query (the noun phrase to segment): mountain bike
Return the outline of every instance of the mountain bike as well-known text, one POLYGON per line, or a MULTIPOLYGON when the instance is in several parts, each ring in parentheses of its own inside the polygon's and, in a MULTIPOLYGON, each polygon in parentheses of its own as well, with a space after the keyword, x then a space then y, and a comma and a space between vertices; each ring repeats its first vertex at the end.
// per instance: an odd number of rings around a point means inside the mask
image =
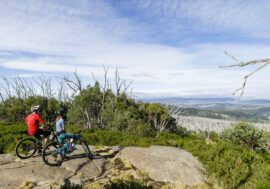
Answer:
MULTIPOLYGON (((41 151, 44 144, 45 138, 46 140, 45 136, 43 139, 39 140, 35 138, 32 138, 28 137, 30 138, 25 138, 19 141, 17 144, 15 148, 15 152, 18 157, 22 159, 26 159, 31 157, 35 154, 37 150, 41 151)), ((50 138, 51 135, 52 137, 51 141, 55 141, 57 140, 57 136, 52 126, 50 126, 49 125, 48 130, 51 133, 47 138, 50 138)))
POLYGON ((93 158, 93 156, 86 141, 84 139, 80 139, 82 135, 80 130, 74 137, 74 140, 72 148, 68 147, 70 146, 70 142, 66 142, 65 145, 62 144, 58 142, 52 142, 46 145, 42 153, 42 156, 43 160, 47 165, 52 166, 61 166, 62 163, 65 158, 66 155, 71 153, 77 148, 75 148, 78 141, 80 141, 81 144, 84 150, 86 157, 92 160, 93 158))

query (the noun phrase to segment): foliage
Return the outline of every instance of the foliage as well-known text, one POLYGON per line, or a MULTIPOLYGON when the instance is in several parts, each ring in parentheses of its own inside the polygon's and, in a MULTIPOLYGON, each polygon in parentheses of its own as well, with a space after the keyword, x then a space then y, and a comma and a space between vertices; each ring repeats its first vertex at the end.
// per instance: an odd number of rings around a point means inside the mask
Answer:
POLYGON ((50 98, 38 96, 34 97, 35 96, 31 96, 26 99, 25 100, 13 97, 5 100, 4 103, 0 103, 0 120, 5 121, 24 121, 28 114, 32 113, 31 112, 30 110, 32 105, 40 105, 40 114, 46 121, 50 121, 50 122, 54 121, 56 117, 56 113, 59 109, 63 109, 67 107, 67 105, 63 103, 58 102, 54 97, 50 98))
POLYGON ((14 148, 18 141, 27 136, 27 128, 26 124, 22 123, 15 123, 9 122, 11 123, 1 123, 0 126, 0 153, 13 152, 14 150, 14 148))
POLYGON ((69 180, 70 179, 64 179, 64 185, 62 185, 60 189, 81 189, 84 188, 80 185, 76 184, 72 184, 69 180))
POLYGON ((263 180, 259 182, 258 181, 257 188, 258 189, 269 189, 270 187, 270 167, 269 165, 266 171, 267 177, 267 179, 263 180))
POLYGON ((117 96, 110 90, 102 91, 98 82, 97 81, 93 87, 89 86, 81 91, 74 99, 73 103, 70 106, 67 117, 68 116, 69 123, 76 125, 86 125, 92 129, 106 129, 120 131, 126 134, 137 134, 141 136, 153 136, 156 131, 173 131, 176 127, 176 120, 168 115, 168 109, 158 104, 153 104, 137 102, 130 98, 124 93, 117 96))
POLYGON ((106 189, 151 189, 154 187, 150 186, 144 185, 140 183, 135 181, 130 181, 119 180, 112 182, 112 181, 108 184, 107 184, 103 187, 106 189))
POLYGON ((268 145, 268 141, 266 136, 263 131, 262 131, 251 125, 245 122, 241 122, 234 125, 233 124, 233 128, 229 129, 226 130, 221 133, 221 138, 226 140, 234 142, 238 144, 249 148, 253 150, 253 149, 262 150, 266 150, 268 145))
POLYGON ((56 118, 56 114, 58 110, 63 109, 67 110, 67 118, 70 123, 77 126, 87 126, 92 129, 104 129, 120 131, 126 134, 138 134, 141 136, 154 136, 156 131, 174 131, 176 127, 176 120, 168 114, 168 109, 156 103, 152 104, 136 102, 124 93, 121 93, 117 95, 112 92, 111 89, 104 90, 97 81, 94 86, 88 86, 80 91, 70 102, 61 102, 52 97, 30 96, 24 99, 14 97, 10 97, 0 104, 0 121, 16 121, 23 122, 27 115, 31 113, 30 108, 34 105, 40 105, 40 111, 39 113, 46 122, 53 122, 56 118))

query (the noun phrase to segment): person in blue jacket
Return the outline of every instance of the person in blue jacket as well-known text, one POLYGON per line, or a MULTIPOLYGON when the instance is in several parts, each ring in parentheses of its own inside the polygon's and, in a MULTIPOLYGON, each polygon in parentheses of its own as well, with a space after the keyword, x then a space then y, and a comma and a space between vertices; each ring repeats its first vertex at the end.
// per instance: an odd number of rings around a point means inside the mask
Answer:
POLYGON ((64 116, 66 112, 62 110, 59 110, 57 113, 58 115, 56 119, 56 129, 58 136, 58 141, 62 144, 63 144, 63 140, 66 138, 70 138, 70 141, 69 148, 72 148, 73 140, 74 142, 74 136, 76 136, 72 133, 66 133, 65 123, 64 118, 64 116))

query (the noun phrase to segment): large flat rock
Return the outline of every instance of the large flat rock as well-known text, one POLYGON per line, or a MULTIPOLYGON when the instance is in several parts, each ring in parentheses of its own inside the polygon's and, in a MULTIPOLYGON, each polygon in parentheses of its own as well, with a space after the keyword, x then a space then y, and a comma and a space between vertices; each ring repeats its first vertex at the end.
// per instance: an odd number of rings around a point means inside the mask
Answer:
POLYGON ((82 147, 78 145, 76 150, 71 154, 68 157, 62 164, 60 167, 53 167, 46 165, 43 161, 41 156, 37 156, 24 160, 22 160, 10 154, 6 154, 0 155, 0 188, 18 187, 23 183, 27 181, 34 182, 37 186, 34 188, 39 188, 39 186, 49 186, 49 184, 53 183, 59 186, 64 184, 65 179, 69 179, 71 183, 73 180, 75 184, 81 184, 84 180, 88 180, 92 178, 97 177, 109 168, 110 162, 103 157, 92 160, 89 160, 85 155, 82 147))
POLYGON ((164 146, 152 146, 148 148, 134 147, 128 147, 124 148, 121 152, 121 157, 127 160, 137 168, 144 171, 148 174, 151 179, 158 181, 165 182, 186 184, 191 186, 206 182, 206 179, 200 170, 203 169, 202 165, 193 155, 188 152, 184 150, 172 147, 164 146))

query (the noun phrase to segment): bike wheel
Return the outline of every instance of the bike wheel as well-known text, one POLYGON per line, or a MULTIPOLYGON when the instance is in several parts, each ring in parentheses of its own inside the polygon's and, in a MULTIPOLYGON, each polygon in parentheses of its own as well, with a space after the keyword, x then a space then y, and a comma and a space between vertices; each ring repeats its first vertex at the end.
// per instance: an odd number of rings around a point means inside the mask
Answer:
POLYGON ((93 159, 93 156, 90 151, 89 146, 88 146, 86 141, 85 140, 81 140, 81 144, 85 152, 87 158, 92 159, 93 159))
POLYGON ((35 139, 29 138, 25 138, 18 142, 15 148, 15 152, 18 157, 22 159, 26 159, 32 157, 35 153, 37 151, 38 145, 35 139))
POLYGON ((42 156, 43 160, 47 165, 52 166, 59 166, 61 165, 63 160, 65 156, 65 149, 59 150, 64 147, 63 146, 61 143, 57 142, 52 142, 45 146, 45 147, 42 153, 42 156))

